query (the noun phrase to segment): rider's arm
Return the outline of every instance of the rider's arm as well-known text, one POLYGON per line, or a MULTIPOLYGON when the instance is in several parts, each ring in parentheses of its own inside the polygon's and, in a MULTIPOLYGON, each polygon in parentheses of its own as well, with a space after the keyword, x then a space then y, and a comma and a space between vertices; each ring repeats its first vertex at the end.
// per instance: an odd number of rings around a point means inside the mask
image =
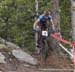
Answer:
POLYGON ((52 29, 55 30, 55 27, 52 19, 50 20, 52 24, 52 29))
POLYGON ((40 20, 41 19, 38 19, 34 22, 33 27, 35 29, 37 25, 40 20))

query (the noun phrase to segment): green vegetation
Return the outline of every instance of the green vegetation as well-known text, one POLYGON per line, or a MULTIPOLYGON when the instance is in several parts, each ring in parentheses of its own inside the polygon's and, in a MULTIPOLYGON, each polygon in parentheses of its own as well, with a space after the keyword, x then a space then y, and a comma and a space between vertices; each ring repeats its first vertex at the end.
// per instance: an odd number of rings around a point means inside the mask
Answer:
POLYGON ((60 3, 60 7, 61 13, 60 11, 61 24, 61 32, 63 32, 63 35, 65 39, 69 40, 70 38, 71 26, 71 13, 70 9, 71 11, 70 7, 71 9, 70 1, 68 0, 69 1, 65 0, 61 1, 63 0, 61 0, 60 3))
MULTIPOLYGON (((24 48, 30 51, 34 51, 35 44, 34 43, 34 34, 32 30, 34 19, 35 13, 36 15, 35 10, 35 0, 0 0, 0 36, 3 38, 16 44, 23 48, 24 48)), ((70 23, 70 4, 68 0, 60 0, 60 4, 61 14, 60 12, 61 18, 61 30, 64 34, 63 37, 64 35, 65 39, 69 39, 68 35, 70 31, 71 28, 69 27, 71 26, 70 23)), ((52 0, 39 0, 39 14, 41 14, 44 10, 52 8, 51 7, 51 3, 50 1, 52 0)))

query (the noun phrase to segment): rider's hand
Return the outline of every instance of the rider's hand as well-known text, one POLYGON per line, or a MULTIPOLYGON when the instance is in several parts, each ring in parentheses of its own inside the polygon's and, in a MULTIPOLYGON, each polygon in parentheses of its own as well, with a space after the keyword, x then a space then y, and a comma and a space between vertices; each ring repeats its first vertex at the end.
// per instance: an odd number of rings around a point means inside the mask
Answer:
POLYGON ((39 26, 36 26, 36 29, 39 30, 40 29, 39 26))
POLYGON ((53 28, 51 32, 54 33, 58 31, 54 29, 53 28))
POLYGON ((36 26, 36 30, 39 31, 41 30, 39 26, 36 26))
POLYGON ((33 31, 40 31, 40 27, 38 26, 34 27, 33 26, 33 31))

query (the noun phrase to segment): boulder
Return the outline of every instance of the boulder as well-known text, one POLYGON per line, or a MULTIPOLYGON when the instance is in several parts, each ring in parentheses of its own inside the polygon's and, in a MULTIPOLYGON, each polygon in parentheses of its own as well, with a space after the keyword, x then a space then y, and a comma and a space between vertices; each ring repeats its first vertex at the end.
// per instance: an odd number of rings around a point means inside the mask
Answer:
POLYGON ((6 41, 6 45, 8 48, 19 49, 20 47, 15 44, 11 42, 6 41))
POLYGON ((38 64, 37 60, 27 53, 21 50, 13 50, 12 53, 13 57, 14 55, 18 60, 26 62, 33 65, 37 65, 38 64))
POLYGON ((0 49, 7 49, 6 45, 2 44, 0 44, 0 49))
POLYGON ((6 57, 1 53, 0 54, 0 63, 6 63, 5 60, 6 57))

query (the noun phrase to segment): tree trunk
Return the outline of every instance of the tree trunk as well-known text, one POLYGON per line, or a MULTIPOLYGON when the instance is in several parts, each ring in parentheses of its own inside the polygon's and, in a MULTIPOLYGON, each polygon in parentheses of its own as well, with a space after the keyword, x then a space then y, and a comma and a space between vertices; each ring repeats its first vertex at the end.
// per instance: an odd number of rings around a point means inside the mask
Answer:
MULTIPOLYGON (((38 13, 38 0, 35 0, 35 8, 36 14, 35 21, 37 19, 38 13)), ((37 46, 38 37, 38 33, 36 31, 35 33, 35 45, 37 46)))
POLYGON ((60 31, 60 19, 59 10, 60 12, 59 5, 59 0, 52 0, 52 14, 54 23, 57 30, 60 31))
MULTIPOLYGON (((52 15, 54 24, 57 31, 60 31, 60 21, 59 8, 59 0, 53 0, 51 1, 52 3, 52 15)), ((61 51, 60 47, 59 49, 58 41, 53 38, 50 38, 51 43, 50 43, 52 48, 56 53, 60 53, 61 51), (51 39, 52 39, 52 40, 51 41, 51 39)))
POLYGON ((36 13, 38 16, 38 0, 35 0, 36 4, 36 13))
MULTIPOLYGON (((71 2, 71 16, 72 28, 72 38, 74 42, 75 40, 75 0, 70 0, 71 2)), ((74 66, 74 72, 75 72, 75 64, 74 66)))
POLYGON ((75 0, 70 0, 71 2, 71 18, 72 22, 71 20, 72 24, 72 37, 74 42, 75 40, 75 0))

